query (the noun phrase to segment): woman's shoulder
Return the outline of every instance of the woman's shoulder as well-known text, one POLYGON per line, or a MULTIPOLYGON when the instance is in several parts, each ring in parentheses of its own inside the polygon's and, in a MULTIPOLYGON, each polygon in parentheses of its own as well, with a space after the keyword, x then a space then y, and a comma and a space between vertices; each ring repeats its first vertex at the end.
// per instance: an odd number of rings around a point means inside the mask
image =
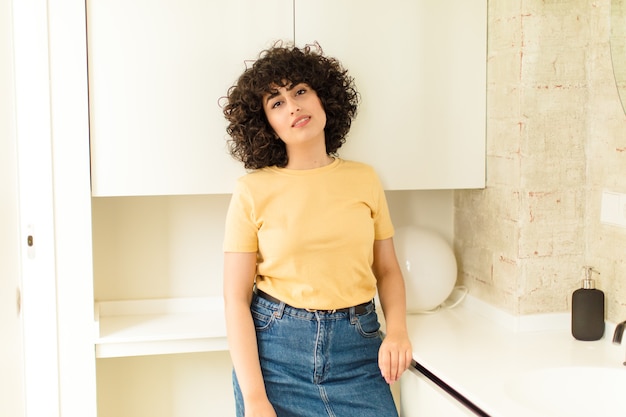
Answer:
POLYGON ((253 190, 258 189, 259 184, 267 182, 265 174, 263 173, 263 169, 249 171, 249 172, 237 178, 235 182, 234 191, 236 193, 250 194, 253 190))
POLYGON ((264 180, 269 176, 271 176, 274 174, 271 168, 267 167, 268 168, 262 168, 248 171, 247 173, 239 177, 237 180, 238 183, 253 183, 257 181, 264 180))
POLYGON ((352 171, 358 173, 376 174, 374 167, 368 164, 363 162, 345 159, 341 159, 343 169, 352 171))

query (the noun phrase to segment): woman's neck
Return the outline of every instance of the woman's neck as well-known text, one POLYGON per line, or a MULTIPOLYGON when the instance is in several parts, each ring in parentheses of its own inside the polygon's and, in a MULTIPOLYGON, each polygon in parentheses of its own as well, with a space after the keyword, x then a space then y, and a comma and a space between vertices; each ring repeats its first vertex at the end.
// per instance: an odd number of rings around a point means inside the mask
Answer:
POLYGON ((285 168, 296 170, 305 170, 319 168, 326 166, 330 164, 334 161, 334 158, 326 154, 318 156, 302 157, 295 157, 291 155, 289 156, 289 160, 285 168))
POLYGON ((288 162, 285 168, 297 170, 303 170, 319 168, 328 165, 333 162, 334 158, 330 156, 326 153, 325 144, 321 146, 317 146, 313 148, 295 148, 288 149, 288 162))

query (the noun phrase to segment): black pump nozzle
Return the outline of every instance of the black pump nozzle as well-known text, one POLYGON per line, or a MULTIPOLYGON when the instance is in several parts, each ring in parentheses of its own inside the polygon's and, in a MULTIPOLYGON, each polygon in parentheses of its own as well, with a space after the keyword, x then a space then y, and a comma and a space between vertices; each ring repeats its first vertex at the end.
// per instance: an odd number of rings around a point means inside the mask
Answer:
POLYGON ((626 321, 620 323, 616 326, 615 331, 613 337, 613 343, 616 344, 620 344, 622 340, 625 324, 626 326, 626 321))

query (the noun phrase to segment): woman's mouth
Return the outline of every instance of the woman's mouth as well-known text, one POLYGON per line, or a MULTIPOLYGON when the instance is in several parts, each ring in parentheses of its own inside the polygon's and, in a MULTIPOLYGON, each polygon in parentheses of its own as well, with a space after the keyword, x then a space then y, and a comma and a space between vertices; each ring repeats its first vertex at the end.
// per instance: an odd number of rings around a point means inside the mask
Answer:
POLYGON ((293 128, 296 128, 301 127, 305 125, 309 122, 310 118, 310 116, 302 116, 298 118, 297 118, 292 125, 293 128))

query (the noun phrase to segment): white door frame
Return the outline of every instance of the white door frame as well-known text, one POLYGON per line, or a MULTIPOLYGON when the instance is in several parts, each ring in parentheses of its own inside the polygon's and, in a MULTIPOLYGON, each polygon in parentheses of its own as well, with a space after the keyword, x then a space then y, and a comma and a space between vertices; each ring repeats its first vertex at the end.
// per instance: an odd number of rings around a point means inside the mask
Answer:
POLYGON ((86 5, 84 0, 48 0, 48 18, 52 136, 55 244, 59 380, 60 384, 60 414, 64 417, 97 417, 96 393, 96 376, 92 239, 90 162, 87 63, 86 5))
POLYGON ((13 0, 13 24, 17 161, 19 200, 19 237, 22 287, 25 399, 27 417, 95 417, 97 413, 93 317, 93 291, 89 139, 85 12, 84 0, 13 0))
POLYGON ((14 69, 13 64, 12 5, 11 0, 0 0, 0 62, 4 63, 0 68, 0 91, 6 92, 0 96, 0 213, 0 280, 0 329, 2 329, 2 341, 0 345, 0 416, 25 417, 24 388, 24 365, 22 336, 21 302, 21 287, 19 231, 19 217, 17 175, 17 159, 15 121, 14 69))
POLYGON ((19 195, 19 238, 21 267, 26 416, 59 416, 59 404, 55 261, 51 141, 47 17, 46 0, 13 0, 13 29, 14 51, 18 189, 19 195))

